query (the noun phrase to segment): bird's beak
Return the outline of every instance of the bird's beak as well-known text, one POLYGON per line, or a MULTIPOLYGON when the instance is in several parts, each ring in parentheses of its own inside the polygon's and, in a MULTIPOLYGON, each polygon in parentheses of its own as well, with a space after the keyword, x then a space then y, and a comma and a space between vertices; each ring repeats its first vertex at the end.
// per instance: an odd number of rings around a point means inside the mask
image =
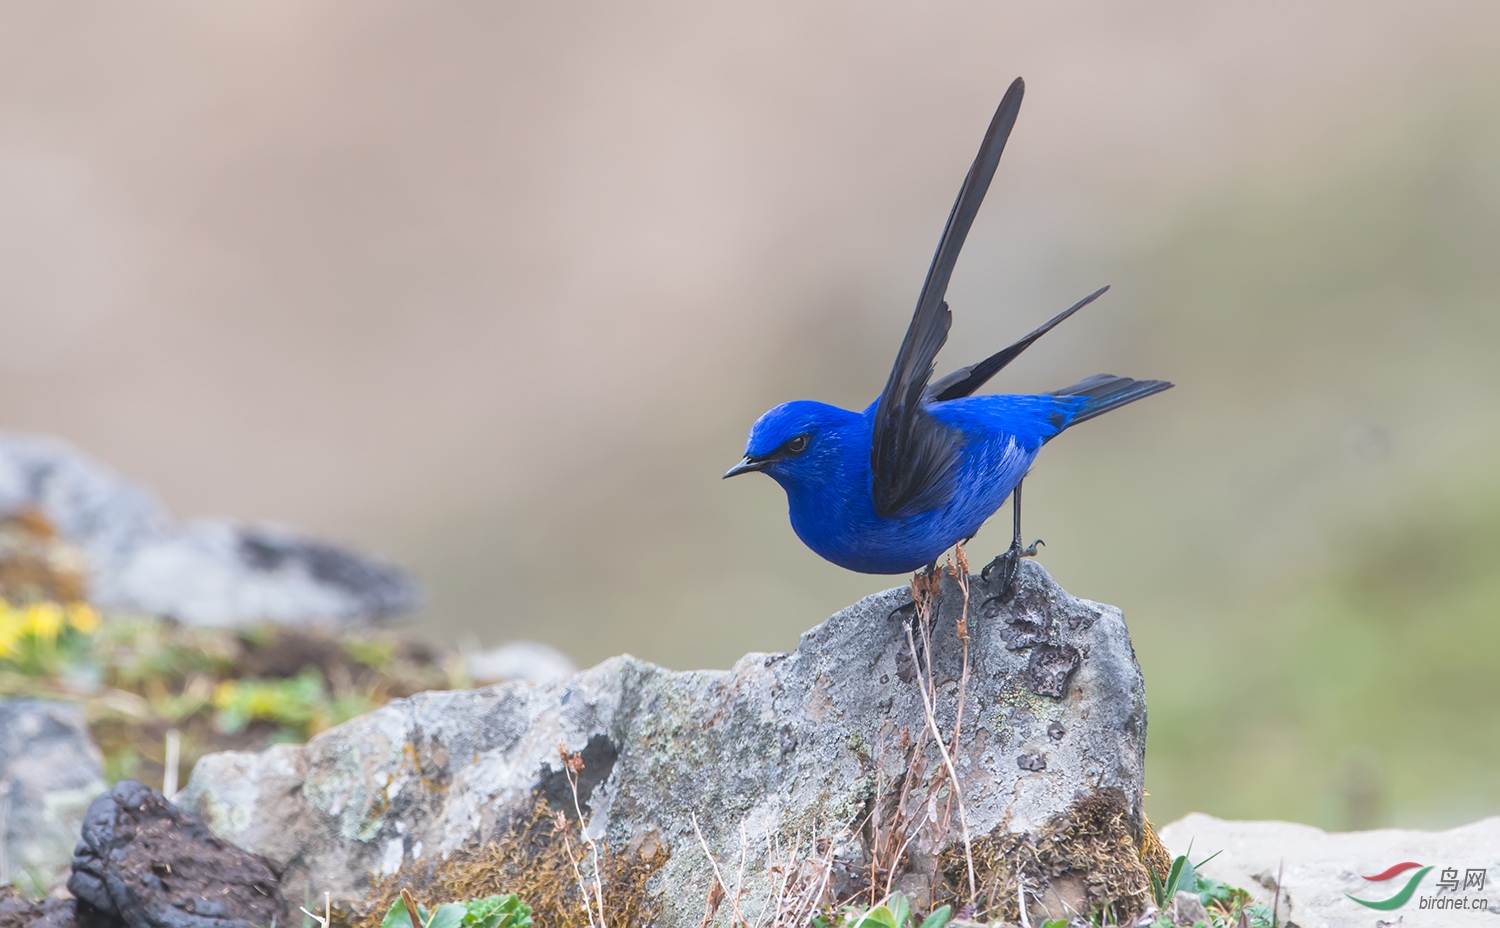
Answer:
POLYGON ((751 456, 747 454, 741 461, 727 471, 721 479, 725 479, 745 473, 763 470, 768 465, 769 461, 757 461, 751 456))

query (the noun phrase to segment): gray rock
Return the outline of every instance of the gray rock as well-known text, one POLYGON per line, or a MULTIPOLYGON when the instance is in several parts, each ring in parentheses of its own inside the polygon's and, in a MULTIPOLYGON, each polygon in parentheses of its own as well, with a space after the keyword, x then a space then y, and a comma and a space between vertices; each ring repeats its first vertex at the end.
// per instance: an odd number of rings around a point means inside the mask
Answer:
POLYGON ((73 705, 33 699, 0 699, 0 886, 12 882, 29 892, 46 891, 66 877, 79 829, 90 801, 105 790, 100 753, 92 741, 81 710, 73 705))
POLYGON ((469 679, 480 685, 510 681, 522 681, 535 684, 550 683, 567 678, 577 672, 576 664, 564 653, 546 644, 528 641, 516 641, 467 655, 465 659, 465 671, 469 679))
MULTIPOLYGON (((695 831, 730 871, 746 846, 745 902, 767 898, 767 838, 789 846, 816 833, 831 840, 837 880, 868 859, 868 830, 858 827, 871 807, 894 796, 902 773, 913 771, 912 807, 926 815, 925 789, 942 763, 930 740, 919 758, 907 745, 924 730, 924 713, 902 619, 891 612, 910 598, 904 588, 867 597, 804 635, 793 654, 750 654, 727 671, 674 672, 625 655, 548 686, 505 684, 478 690, 428 693, 393 703, 315 737, 306 746, 280 745, 259 754, 227 752, 202 758, 179 800, 230 842, 289 864, 283 884, 290 899, 310 890, 354 898, 372 877, 423 866, 496 837, 528 814, 539 796, 571 809, 558 745, 583 755, 579 792, 589 830, 616 850, 649 833, 671 853, 651 885, 663 894, 659 926, 699 925, 713 875, 695 831)), ((1018 594, 998 615, 969 617, 971 665, 962 737, 955 756, 972 836, 1034 834, 1054 825, 1076 799, 1115 794, 1132 829, 1139 830, 1146 714, 1141 677, 1120 611, 1067 595, 1037 564, 1027 562, 1018 594), (1066 654, 1035 674, 1027 650, 1007 648, 1009 622, 1026 620, 1045 643, 1066 654)), ((956 584, 949 582, 932 642, 938 723, 951 735, 961 668, 956 584)), ((935 854, 957 837, 918 827, 911 847, 914 870, 932 871, 935 854)), ((974 578, 976 614, 985 588, 974 578)))
POLYGON ((1185 892, 1178 892, 1171 904, 1169 914, 1174 928, 1193 928, 1201 923, 1205 925, 1209 924, 1209 912, 1197 894, 1185 892))
POLYGON ((1370 928, 1378 924, 1485 926, 1496 923, 1500 905, 1485 911, 1452 909, 1454 901, 1483 898, 1494 903, 1496 881, 1500 879, 1500 816, 1446 831, 1432 832, 1393 829, 1331 834, 1314 827, 1282 822, 1225 821, 1195 812, 1161 829, 1160 837, 1173 855, 1185 853, 1191 843, 1194 858, 1221 852, 1201 868, 1202 874, 1245 889, 1267 907, 1277 903, 1281 924, 1309 928, 1370 928), (1364 877, 1381 875, 1393 865, 1409 861, 1432 867, 1406 904, 1390 911, 1372 910, 1353 901, 1349 896, 1374 901, 1391 899, 1420 871, 1414 867, 1386 880, 1372 881, 1364 877), (1458 891, 1440 888, 1444 869, 1458 880, 1458 891), (1484 875, 1483 887, 1463 887, 1471 871, 1484 875))
POLYGON ((396 567, 276 528, 212 521, 176 524, 153 496, 60 443, 46 439, 0 434, 0 518, 26 510, 40 510, 65 540, 83 550, 87 558, 90 600, 107 609, 166 615, 188 624, 231 625, 267 620, 290 624, 316 620, 363 620, 411 611, 419 600, 416 586, 396 567))

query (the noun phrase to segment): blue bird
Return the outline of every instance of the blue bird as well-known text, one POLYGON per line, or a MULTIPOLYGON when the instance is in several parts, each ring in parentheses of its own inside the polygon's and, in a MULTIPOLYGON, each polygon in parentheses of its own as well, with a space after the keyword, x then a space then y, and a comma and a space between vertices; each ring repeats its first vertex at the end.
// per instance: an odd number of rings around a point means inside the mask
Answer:
POLYGON ((1171 387, 1172 383, 1099 374, 1052 393, 1036 395, 973 395, 975 391, 1043 335, 1106 291, 1097 290, 1006 349, 931 383, 935 358, 950 332, 951 313, 944 299, 953 267, 997 167, 1020 107, 1025 85, 1018 77, 1002 99, 950 214, 893 369, 879 398, 860 413, 805 399, 781 404, 761 416, 751 428, 743 459, 723 477, 759 471, 775 479, 787 493, 792 528, 815 553, 845 569, 872 574, 905 573, 932 566, 947 548, 970 539, 1008 497, 1013 497, 1014 532, 1011 547, 983 571, 986 578, 999 567, 1009 590, 1021 557, 1034 556, 1037 544, 1022 548, 1020 528, 1021 484, 1042 446, 1067 428, 1171 387))

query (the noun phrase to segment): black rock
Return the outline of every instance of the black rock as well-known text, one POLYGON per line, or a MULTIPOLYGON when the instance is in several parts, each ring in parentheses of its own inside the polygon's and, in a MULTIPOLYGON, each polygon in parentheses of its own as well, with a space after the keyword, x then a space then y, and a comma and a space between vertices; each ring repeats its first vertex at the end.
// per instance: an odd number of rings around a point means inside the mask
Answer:
POLYGON ((117 919, 129 928, 253 928, 277 921, 285 925, 287 908, 279 887, 280 868, 266 857, 251 854, 213 835, 201 820, 178 809, 161 794, 135 781, 122 780, 90 805, 74 855, 68 889, 78 899, 78 910, 117 919))

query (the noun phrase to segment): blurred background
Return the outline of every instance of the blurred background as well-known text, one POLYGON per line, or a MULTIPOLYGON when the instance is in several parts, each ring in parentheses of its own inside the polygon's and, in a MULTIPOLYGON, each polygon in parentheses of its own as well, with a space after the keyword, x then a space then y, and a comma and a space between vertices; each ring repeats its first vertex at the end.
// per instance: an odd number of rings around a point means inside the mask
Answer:
MULTIPOLYGON (((940 370, 977 360, 1105 282, 1113 291, 1016 362, 994 389, 1048 390, 1100 371, 1175 380, 1178 389, 1070 433, 1045 451, 1027 487, 1027 534, 1047 540, 1041 561, 1073 593, 1123 607, 1149 684, 1148 812, 1295 819, 1330 828, 1451 825, 1500 812, 1500 475, 1500 5, 1474 1, 1006 3, 467 3, 7 4, 0 14, 0 429, 56 435, 158 492, 179 517, 230 515, 283 523, 387 555, 415 569, 431 597, 416 626, 435 641, 541 639, 587 664, 624 651, 678 668, 727 667, 744 652, 789 650, 800 632, 856 598, 901 581, 846 573, 808 553, 789 530, 782 491, 761 477, 721 483, 756 415, 779 401, 808 396, 860 408, 880 391, 952 198, 1004 87, 1018 73, 1028 80, 1027 104, 949 291, 956 322, 940 370)), ((1004 548, 1007 515, 970 546, 976 561, 1004 548)))

